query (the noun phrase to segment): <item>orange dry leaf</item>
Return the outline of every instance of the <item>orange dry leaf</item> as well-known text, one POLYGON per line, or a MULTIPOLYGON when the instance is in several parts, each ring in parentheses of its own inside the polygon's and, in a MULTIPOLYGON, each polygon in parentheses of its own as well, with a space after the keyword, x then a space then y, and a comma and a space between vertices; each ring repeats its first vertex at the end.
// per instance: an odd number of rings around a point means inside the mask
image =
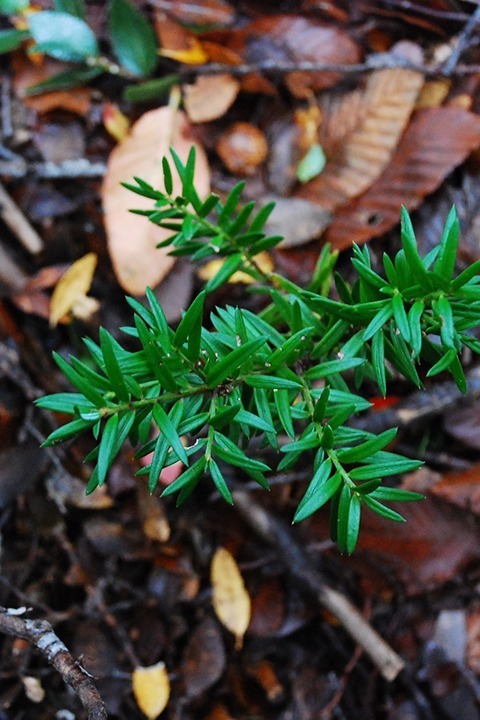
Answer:
MULTIPOLYGON (((358 92, 346 97, 339 107, 338 112, 341 118, 345 118, 351 101, 351 117, 359 111, 358 123, 337 147, 320 176, 298 191, 298 196, 314 201, 330 212, 362 193, 382 174, 388 164, 411 114, 419 91, 423 83, 423 76, 416 72, 404 69, 388 69, 377 71, 370 76, 360 104, 358 92)), ((335 125, 335 115, 329 119, 335 125)))
POLYGON ((363 195, 340 210, 324 237, 336 249, 345 249, 354 243, 363 243, 386 232, 398 223, 401 204, 409 210, 417 208, 425 196, 435 190, 447 175, 468 156, 471 151, 480 146, 480 117, 458 107, 439 107, 419 111, 408 127, 387 169, 374 185, 363 195))
POLYGON ((91 90, 87 87, 81 88, 75 88, 74 92, 66 90, 59 90, 32 97, 26 96, 25 91, 31 86, 44 81, 65 70, 65 64, 45 57, 41 65, 35 65, 23 54, 13 53, 12 60, 14 73, 13 82, 16 95, 22 98, 22 103, 28 107, 40 113, 45 113, 57 108, 63 109, 84 117, 90 109, 91 90))
POLYGON ((170 695, 170 684, 167 671, 164 663, 160 662, 155 665, 148 667, 136 667, 132 675, 133 692, 137 703, 140 709, 146 716, 150 720, 155 720, 164 710, 168 702, 170 695))
POLYGON ((130 126, 130 121, 121 111, 117 105, 113 103, 105 103, 102 114, 102 118, 105 128, 110 135, 119 142, 123 140, 127 134, 130 126))
MULTIPOLYGON (((198 276, 202 281, 207 282, 216 275, 225 261, 225 259, 217 259, 209 262, 198 270, 198 276)), ((264 273, 272 273, 274 266, 273 261, 270 255, 266 252, 261 252, 255 258, 256 263, 264 273)), ((251 284, 255 282, 253 278, 245 272, 237 271, 228 280, 229 283, 236 283, 251 284)))
POLYGON ((195 65, 200 65, 206 63, 208 60, 208 55, 202 46, 202 44, 195 38, 191 38, 189 45, 189 47, 182 49, 169 49, 165 48, 159 51, 159 53, 162 57, 166 57, 181 63, 195 65))
POLYGON ((191 122, 196 123, 208 122, 223 116, 235 101, 240 89, 240 83, 228 73, 223 73, 216 75, 197 77, 194 83, 183 86, 185 110, 191 122))
MULTIPOLYGON (((190 136, 190 126, 184 114, 169 107, 163 107, 144 114, 132 127, 131 131, 124 141, 115 148, 110 156, 102 190, 102 194, 109 251, 118 281, 127 292, 136 295, 144 294, 146 286, 153 287, 161 281, 174 265, 174 259, 168 255, 169 249, 157 249, 156 245, 170 236, 172 231, 161 229, 143 217, 130 213, 128 209, 152 209, 155 201, 135 195, 121 186, 120 182, 132 182, 133 176, 138 176, 156 188, 163 189, 162 157, 167 155, 171 145, 185 163, 191 147, 195 146, 197 155, 195 185, 200 196, 207 196, 210 185, 210 172, 205 154, 201 146, 190 136)), ((173 195, 181 194, 181 183, 175 172, 173 195)))
POLYGON ((249 625, 251 614, 251 602, 236 562, 230 552, 220 546, 214 554, 211 567, 211 580, 213 588, 213 604, 216 615, 222 624, 235 635, 237 650, 242 647, 244 635, 249 625))
MULTIPOLYGON (((88 253, 71 265, 58 282, 53 292, 50 304, 50 326, 55 327, 61 319, 69 313, 78 314, 76 311, 79 306, 85 308, 85 304, 86 296, 90 288, 97 263, 97 255, 94 253, 88 253)), ((87 299, 94 303, 96 310, 98 303, 92 298, 87 299)))

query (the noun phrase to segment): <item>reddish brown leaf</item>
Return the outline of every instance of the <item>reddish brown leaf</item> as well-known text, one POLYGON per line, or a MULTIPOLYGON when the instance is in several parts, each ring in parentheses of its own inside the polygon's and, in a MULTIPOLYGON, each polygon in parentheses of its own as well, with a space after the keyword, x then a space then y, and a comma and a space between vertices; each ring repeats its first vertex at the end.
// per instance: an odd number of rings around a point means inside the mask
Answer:
POLYGON ((59 90, 32 97, 25 96, 25 92, 30 86, 44 81, 65 70, 65 64, 45 57, 41 65, 34 65, 25 55, 15 54, 13 58, 14 76, 14 86, 16 94, 22 97, 22 102, 28 107, 40 113, 45 113, 57 108, 63 109, 84 117, 89 111, 91 103, 91 88, 75 88, 74 92, 66 90, 59 90))
MULTIPOLYGON (((274 58, 285 61, 342 64, 352 64, 358 62, 361 56, 359 47, 349 34, 337 27, 320 23, 304 17, 289 15, 277 15, 256 20, 243 31, 246 40, 245 61, 257 62, 274 58)), ((295 97, 302 98, 336 83, 341 75, 331 72, 306 73, 297 72, 286 75, 286 83, 290 91, 295 97)))
POLYGON ((465 446, 476 450, 480 450, 480 400, 478 399, 470 405, 456 408, 444 418, 444 428, 450 435, 465 446))
POLYGON ((480 554, 477 529, 470 518, 447 503, 430 495, 424 501, 408 504, 396 504, 395 508, 406 518, 407 523, 394 523, 368 511, 363 514, 359 546, 364 552, 350 560, 354 565, 358 562, 365 569, 365 561, 375 568, 381 568, 384 574, 387 568, 405 584, 407 592, 413 593, 438 587, 455 576, 470 562, 478 561, 480 554))
POLYGON ((252 598, 252 615, 248 633, 262 637, 268 637, 276 634, 284 623, 286 614, 284 589, 279 581, 275 579, 269 579, 269 581, 264 583, 256 594, 252 598))
POLYGON ((252 124, 245 122, 236 122, 229 127, 220 138, 217 144, 216 149, 223 163, 231 173, 249 176, 254 174, 258 166, 264 162, 268 153, 268 147, 266 139, 262 131, 252 124))
POLYGON ((410 211, 419 206, 424 196, 434 191, 441 183, 447 174, 463 161, 480 143, 480 116, 456 107, 439 107, 419 111, 407 129, 388 168, 366 193, 340 210, 324 237, 336 249, 343 249, 351 246, 353 242, 362 243, 381 235, 397 224, 402 203, 410 211))
POLYGON ((433 494, 451 503, 459 506, 464 509, 480 514, 480 464, 476 464, 467 470, 461 472, 449 473, 444 476, 441 480, 433 485, 430 490, 433 494))
POLYGON ((226 655, 221 632, 217 623, 212 618, 208 617, 197 626, 191 637, 187 646, 182 665, 183 669, 183 677, 186 695, 190 699, 198 698, 209 688, 218 681, 224 672, 226 661, 226 655))

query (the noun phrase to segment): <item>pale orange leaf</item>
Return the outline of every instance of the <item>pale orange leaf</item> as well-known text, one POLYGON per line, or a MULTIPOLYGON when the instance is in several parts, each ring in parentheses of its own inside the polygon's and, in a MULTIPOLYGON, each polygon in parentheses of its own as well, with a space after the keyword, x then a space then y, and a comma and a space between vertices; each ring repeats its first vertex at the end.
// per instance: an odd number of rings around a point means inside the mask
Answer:
MULTIPOLYGON (((169 107, 163 107, 146 113, 132 126, 131 131, 124 141, 115 148, 110 156, 102 190, 102 195, 109 251, 118 281, 125 290, 134 295, 143 295, 147 286, 154 287, 164 278, 174 264, 174 258, 168 256, 169 249, 157 249, 156 245, 173 234, 149 222, 146 218, 130 213, 129 209, 152 209, 155 204, 152 200, 135 195, 121 186, 121 182, 132 182, 134 175, 139 177, 156 188, 163 189, 162 157, 168 155, 169 148, 173 147, 184 163, 193 144, 196 149, 197 157, 195 177, 195 186, 201 198, 208 194, 210 186, 210 172, 204 150, 190 135, 190 126, 184 114, 169 107)), ((173 195, 181 194, 181 183, 175 172, 173 195)))
POLYGON ((155 720, 164 710, 168 702, 170 695, 170 684, 167 671, 164 663, 160 662, 155 665, 148 667, 136 667, 132 675, 133 693, 138 706, 149 720, 155 720))
POLYGON ((78 303, 82 303, 90 288, 97 263, 97 255, 94 253, 89 253, 72 264, 60 279, 55 288, 52 295, 50 305, 50 325, 53 327, 57 325, 61 318, 71 312, 78 303))
POLYGON ((240 83, 228 73, 224 73, 216 75, 197 77, 194 83, 185 85, 183 87, 185 109, 191 122, 195 123, 208 122, 223 116, 236 99, 240 89, 240 83))
POLYGON ((251 614, 251 602, 236 562, 230 552, 223 547, 219 547, 214 554, 211 566, 211 580, 213 588, 213 604, 216 615, 220 621, 236 638, 236 645, 238 649, 242 647, 244 635, 250 622, 251 614))
MULTIPOLYGON (((314 201, 330 212, 367 190, 386 168, 410 117, 418 94, 423 84, 423 75, 410 70, 397 68, 380 70, 372 74, 368 80, 362 103, 358 106, 358 93, 352 94, 352 102, 359 111, 359 122, 337 147, 321 175, 299 190, 298 196, 314 201)), ((340 106, 339 112, 345 117, 345 108, 340 106)), ((349 102, 348 96, 345 102, 349 102)))

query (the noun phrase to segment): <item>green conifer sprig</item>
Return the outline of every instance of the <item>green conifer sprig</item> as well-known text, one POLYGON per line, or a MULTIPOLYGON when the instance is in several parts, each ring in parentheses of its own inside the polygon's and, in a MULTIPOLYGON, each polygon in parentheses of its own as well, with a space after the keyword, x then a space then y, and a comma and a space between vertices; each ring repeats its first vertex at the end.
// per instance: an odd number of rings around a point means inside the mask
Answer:
POLYGON ((268 489, 268 473, 273 469, 265 461, 265 447, 278 459, 275 470, 288 470, 308 459, 312 466, 311 480, 293 518, 302 521, 330 501, 331 534, 341 551, 354 551, 364 508, 397 522, 404 518, 385 503, 420 499, 421 495, 383 485, 383 479, 416 469, 422 464, 387 450, 395 438, 395 428, 376 435, 348 426, 349 418, 369 407, 369 402, 351 390, 354 382, 357 390, 366 378, 375 381, 384 396, 389 378, 396 373, 421 388, 420 368, 428 377, 449 370, 462 392, 466 387, 460 356, 463 346, 479 354, 480 344, 471 331, 480 321, 480 261, 454 276, 460 224, 454 208, 450 211, 440 244, 421 258, 408 213, 402 209, 401 248, 394 258, 384 255, 382 275, 373 269, 369 249, 354 247, 352 262, 358 276, 352 287, 338 273, 334 277, 339 301, 326 297, 337 255, 323 249, 310 285, 305 289, 272 272, 265 272, 256 261, 257 254, 276 245, 281 238, 268 236, 263 229, 273 206, 269 204, 255 214, 253 202, 240 208, 241 182, 222 203, 215 194, 200 200, 194 186, 195 155, 193 149, 185 165, 173 151, 172 160, 182 182, 182 196, 173 196, 172 165, 164 158, 164 191, 156 190, 139 178, 128 188, 153 200, 152 210, 140 212, 173 234, 165 243, 174 255, 188 255, 192 260, 225 259, 221 268, 190 305, 176 329, 170 328, 153 291, 147 290, 148 308, 133 298, 126 298, 134 311, 134 326, 122 329, 139 343, 136 351, 127 350, 102 328, 98 344, 87 338, 88 363, 72 356, 69 362, 55 355, 56 363, 78 392, 46 396, 36 402, 41 408, 70 414, 73 420, 53 432, 45 443, 49 445, 73 438, 89 429, 99 443, 86 459, 95 462, 87 492, 104 483, 113 462, 127 438, 136 449, 137 459, 153 453, 152 462, 137 474, 148 474, 151 492, 155 489, 162 469, 180 460, 185 470, 161 495, 177 494, 177 505, 185 501, 205 474, 209 476, 223 498, 232 504, 229 482, 233 469, 268 489), (270 304, 258 315, 239 307, 219 307, 205 319, 204 298, 227 281, 238 269, 253 277, 258 291, 269 295, 270 304), (158 435, 152 440, 152 427, 157 427, 158 435))

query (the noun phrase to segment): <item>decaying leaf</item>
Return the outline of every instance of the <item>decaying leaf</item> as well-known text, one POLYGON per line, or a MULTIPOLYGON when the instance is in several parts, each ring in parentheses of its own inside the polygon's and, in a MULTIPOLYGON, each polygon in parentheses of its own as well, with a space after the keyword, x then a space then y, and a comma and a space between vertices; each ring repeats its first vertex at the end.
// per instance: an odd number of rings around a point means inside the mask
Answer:
POLYGON ((235 122, 222 134, 217 143, 216 150, 225 167, 232 173, 247 176, 254 175, 258 167, 266 160, 268 153, 268 144, 264 134, 259 128, 250 123, 244 122, 235 122))
POLYGON ((53 328, 64 316, 73 311, 75 315, 75 307, 84 300, 90 288, 97 263, 97 255, 94 253, 88 253, 71 265, 58 282, 53 292, 50 305, 50 324, 53 328))
POLYGON ((213 604, 215 612, 221 623, 231 632, 235 635, 237 650, 242 647, 244 635, 249 625, 251 614, 251 602, 236 562, 230 552, 224 548, 220 547, 216 551, 213 558, 211 568, 211 580, 213 588, 213 604))
MULTIPOLYGON (((247 26, 243 31, 245 39, 245 60, 253 63, 274 57, 298 63, 303 62, 340 64, 350 64, 360 61, 360 47, 347 32, 333 25, 328 25, 305 17, 283 14, 260 18, 247 26)), ((293 72, 286 75, 285 82, 290 92, 297 98, 309 97, 312 93, 333 85, 340 77, 339 73, 329 72, 293 72)))
MULTIPOLYGON (((225 258, 212 260, 198 270, 198 276, 202 281, 207 282, 216 275, 225 261, 225 258)), ((255 261, 262 271, 268 273, 273 271, 274 265, 271 256, 266 252, 261 252, 256 256, 255 261)), ((242 271, 236 271, 228 280, 228 282, 234 284, 236 283, 251 284, 255 282, 254 278, 242 271)))
POLYGON ((457 107, 439 107, 418 111, 405 132, 387 169, 365 194, 340 209, 324 237, 336 249, 344 249, 355 243, 362 243, 383 234, 398 223, 401 204, 411 211, 418 207, 424 197, 435 190, 447 175, 468 156, 471 151, 480 145, 480 116, 457 107))
MULTIPOLYGON (((146 221, 144 217, 130 213, 128 209, 151 209, 154 201, 133 194, 121 186, 120 182, 131 182, 134 176, 140 177, 154 187, 163 188, 162 157, 168 155, 169 147, 173 147, 181 159, 185 162, 191 147, 195 146, 197 153, 195 185, 200 196, 208 194, 210 183, 210 173, 206 157, 200 145, 191 137, 189 124, 184 114, 168 106, 145 113, 132 127, 130 134, 112 151, 102 189, 102 194, 109 251, 118 281, 126 291, 134 295, 144 295, 146 286, 153 287, 161 281, 173 266, 175 260, 168 255, 168 249, 157 249, 156 245, 171 235, 170 231, 162 229, 146 221)), ((175 173, 173 195, 180 194, 181 185, 178 177, 175 173)))
POLYGON ((103 123, 107 131, 113 138, 119 142, 123 141, 129 131, 130 121, 115 103, 106 103, 103 109, 102 116, 103 123))
POLYGON ((220 679, 225 669, 226 661, 226 654, 222 634, 217 621, 211 617, 207 617, 196 627, 188 642, 182 661, 182 672, 186 695, 190 699, 198 698, 220 679))
POLYGON ((447 474, 430 488, 431 493, 443 499, 468 511, 469 510, 478 515, 480 514, 480 465, 476 464, 466 470, 447 474))
POLYGON ((183 86, 185 109, 190 120, 194 123, 208 122, 223 116, 235 100, 240 89, 240 83, 228 73, 223 73, 216 75, 198 76, 194 83, 183 86))
MULTIPOLYGON (((331 212, 351 199, 361 194, 380 176, 387 166, 411 114, 419 91, 423 83, 423 75, 408 69, 382 69, 369 76, 362 103, 358 105, 358 93, 353 93, 352 98, 353 109, 361 111, 359 121, 355 128, 338 144, 321 175, 299 191, 298 196, 317 202, 323 208, 331 212)), ((346 110, 340 105, 338 111, 341 117, 345 116, 346 110)), ((350 96, 346 96, 343 103, 350 104, 350 96)))
POLYGON ((164 663, 160 662, 155 665, 148 667, 136 667, 132 675, 133 692, 137 703, 139 707, 149 720, 155 720, 164 710, 168 702, 170 695, 170 684, 167 671, 164 663))

